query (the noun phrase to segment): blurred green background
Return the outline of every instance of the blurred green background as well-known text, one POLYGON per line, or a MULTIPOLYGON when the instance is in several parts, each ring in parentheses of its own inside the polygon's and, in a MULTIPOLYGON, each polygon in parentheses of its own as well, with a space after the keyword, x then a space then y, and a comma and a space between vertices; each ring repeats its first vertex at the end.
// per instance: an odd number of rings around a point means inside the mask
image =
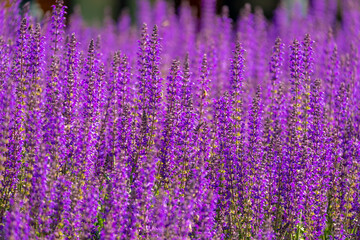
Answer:
MULTIPOLYGON (((68 11, 69 13, 73 12, 75 7, 79 6, 84 19, 90 24, 101 24, 105 14, 116 20, 120 14, 122 10, 126 9, 130 12, 133 22, 136 22, 136 15, 137 5, 141 2, 138 0, 65 0, 65 3, 68 7, 68 11)), ((250 3, 253 8, 258 7, 262 8, 266 17, 271 19, 274 9, 280 4, 280 0, 217 0, 217 12, 219 13, 224 5, 228 6, 230 17, 236 21, 240 10, 246 3, 250 3)), ((55 2, 55 0, 22 0, 22 5, 30 1, 33 11, 40 15, 51 9, 51 7, 55 2)), ((166 0, 173 5, 175 10, 183 3, 181 2, 189 1, 191 5, 198 10, 198 16, 201 16, 201 0, 166 0)), ((282 0, 283 4, 290 9, 296 2, 301 5, 304 12, 308 4, 312 2, 307 0, 282 0)), ((152 2, 157 0, 148 0, 152 2)))

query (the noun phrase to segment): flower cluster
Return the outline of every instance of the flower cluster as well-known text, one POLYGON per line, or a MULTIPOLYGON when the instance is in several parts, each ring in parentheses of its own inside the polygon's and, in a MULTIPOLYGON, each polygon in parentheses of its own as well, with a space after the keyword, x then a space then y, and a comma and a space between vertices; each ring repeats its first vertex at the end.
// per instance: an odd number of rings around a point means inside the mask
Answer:
POLYGON ((0 239, 327 239, 360 239, 360 79, 359 56, 360 3, 355 0, 341 1, 341 10, 337 11, 336 0, 312 0, 307 14, 299 15, 296 4, 293 10, 277 8, 273 21, 268 21, 258 8, 254 12, 248 4, 241 13, 237 25, 232 23, 225 7, 220 17, 215 14, 216 0, 203 0, 204 14, 197 20, 188 4, 181 5, 178 14, 169 10, 165 0, 157 0, 153 6, 146 0, 140 1, 137 27, 131 25, 130 16, 124 13, 117 23, 107 20, 103 28, 86 27, 77 12, 68 17, 62 0, 57 0, 50 15, 40 22, 25 9, 21 11, 16 3, 6 6, 0 3, 0 134, 0 239))

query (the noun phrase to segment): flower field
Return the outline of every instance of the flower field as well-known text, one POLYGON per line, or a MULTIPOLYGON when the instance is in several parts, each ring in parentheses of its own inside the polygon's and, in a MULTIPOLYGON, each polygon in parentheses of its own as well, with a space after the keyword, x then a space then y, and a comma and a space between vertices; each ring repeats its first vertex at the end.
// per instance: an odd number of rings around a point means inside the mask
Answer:
POLYGON ((137 16, 138 24, 131 24, 130 15, 124 12, 116 23, 107 17, 102 27, 87 27, 78 11, 68 16, 62 0, 57 0, 52 12, 40 20, 31 15, 28 6, 20 9, 16 0, 10 7, 0 2, 0 239, 185 239, 275 239, 287 240, 314 239, 360 239, 360 2, 356 0, 313 0, 303 15, 298 4, 291 9, 279 5, 272 20, 266 19, 260 9, 246 5, 236 23, 232 22, 225 7, 220 15, 215 15, 215 0, 203 0, 202 15, 198 18, 187 3, 182 5, 177 13, 163 0, 158 0, 152 5, 147 0, 140 0, 137 16))

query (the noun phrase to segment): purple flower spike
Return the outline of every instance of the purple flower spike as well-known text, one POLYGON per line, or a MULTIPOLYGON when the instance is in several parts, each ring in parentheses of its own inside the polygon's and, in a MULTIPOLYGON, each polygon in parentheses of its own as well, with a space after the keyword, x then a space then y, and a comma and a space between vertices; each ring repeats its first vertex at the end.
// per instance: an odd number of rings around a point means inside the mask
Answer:
POLYGON ((182 80, 182 73, 180 70, 180 61, 174 60, 171 67, 169 75, 167 79, 167 95, 166 110, 164 120, 164 130, 162 134, 163 139, 161 142, 161 147, 160 151, 158 155, 160 162, 160 174, 162 181, 168 186, 170 181, 174 181, 176 176, 179 171, 175 169, 179 166, 175 166, 175 158, 177 154, 176 149, 176 144, 175 140, 177 136, 179 131, 178 127, 181 107, 180 104, 181 97, 180 92, 182 80))

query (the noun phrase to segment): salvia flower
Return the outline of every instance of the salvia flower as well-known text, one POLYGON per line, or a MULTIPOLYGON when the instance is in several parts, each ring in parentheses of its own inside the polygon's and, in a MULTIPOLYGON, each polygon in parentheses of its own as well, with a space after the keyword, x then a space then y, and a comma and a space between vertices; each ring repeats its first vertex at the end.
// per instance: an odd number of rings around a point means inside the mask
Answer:
POLYGON ((229 11, 225 6, 219 16, 215 0, 202 0, 203 11, 196 13, 189 4, 183 4, 176 10, 164 0, 158 0, 152 4, 147 0, 141 0, 138 13, 123 11, 117 23, 107 16, 101 28, 86 25, 77 8, 67 21, 65 1, 56 0, 52 10, 39 21, 29 4, 22 6, 20 0, 0 2, 0 239, 233 239, 360 239, 360 137, 359 58, 358 54, 360 5, 357 1, 315 0, 309 2, 309 11, 298 12, 300 4, 286 7, 282 4, 275 10, 275 20, 266 20, 261 9, 245 5, 236 23, 232 24, 229 11))

